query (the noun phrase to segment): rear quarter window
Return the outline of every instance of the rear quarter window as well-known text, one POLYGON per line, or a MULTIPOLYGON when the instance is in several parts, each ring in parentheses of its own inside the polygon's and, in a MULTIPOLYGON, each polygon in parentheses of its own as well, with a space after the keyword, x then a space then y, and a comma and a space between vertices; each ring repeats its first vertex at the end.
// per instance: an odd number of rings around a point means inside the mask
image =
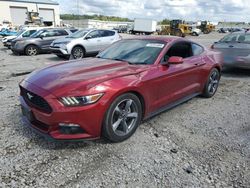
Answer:
POLYGON ((114 31, 102 30, 101 29, 100 33, 102 37, 114 36, 115 34, 115 32, 114 31))
POLYGON ((55 31, 59 34, 57 35, 60 36, 69 35, 67 34, 69 33, 64 30, 57 30, 55 31))
POLYGON ((239 36, 237 41, 243 43, 250 43, 250 35, 248 34, 243 34, 239 35, 239 36))
POLYGON ((194 56, 199 55, 202 53, 203 53, 204 50, 203 47, 200 46, 200 45, 192 43, 192 48, 193 54, 194 56))

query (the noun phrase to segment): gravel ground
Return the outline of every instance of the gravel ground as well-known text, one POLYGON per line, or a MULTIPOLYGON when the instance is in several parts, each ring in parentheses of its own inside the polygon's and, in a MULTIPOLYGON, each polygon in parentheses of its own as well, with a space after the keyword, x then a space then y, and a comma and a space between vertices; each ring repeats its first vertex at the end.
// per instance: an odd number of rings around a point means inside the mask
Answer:
MULTIPOLYGON (((70 143, 58 143, 50 142, 34 133, 21 122, 20 109, 18 98, 18 83, 25 77, 23 74, 46 65, 60 62, 61 60, 50 54, 39 55, 34 57, 15 56, 8 50, 0 46, 0 139, 0 187, 250 187, 250 97, 250 71, 237 70, 224 72, 217 94, 212 99, 195 98, 169 111, 163 113, 143 123, 129 140, 115 144, 108 143, 102 140, 70 143)), ((211 45, 213 41, 223 37, 219 34, 211 34, 190 38, 207 46, 211 45)))

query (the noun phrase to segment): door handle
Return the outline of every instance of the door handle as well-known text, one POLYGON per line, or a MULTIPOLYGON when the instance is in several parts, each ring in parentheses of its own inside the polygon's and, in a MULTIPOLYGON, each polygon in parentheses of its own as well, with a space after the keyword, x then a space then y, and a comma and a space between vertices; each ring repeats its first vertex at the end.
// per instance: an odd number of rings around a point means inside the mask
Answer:
POLYGON ((235 47, 233 45, 229 45, 230 49, 231 48, 235 47))

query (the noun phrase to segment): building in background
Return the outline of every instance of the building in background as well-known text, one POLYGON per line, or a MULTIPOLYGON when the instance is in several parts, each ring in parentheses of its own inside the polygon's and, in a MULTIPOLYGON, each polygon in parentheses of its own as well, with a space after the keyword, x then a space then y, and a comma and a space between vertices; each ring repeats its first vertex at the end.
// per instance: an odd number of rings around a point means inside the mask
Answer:
POLYGON ((55 26, 60 25, 60 20, 59 5, 57 2, 50 0, 0 0, 0 24, 4 21, 9 21, 11 22, 13 26, 17 26, 22 25, 27 21, 27 12, 37 12, 39 13, 39 17, 41 17, 45 25, 51 26, 55 26))

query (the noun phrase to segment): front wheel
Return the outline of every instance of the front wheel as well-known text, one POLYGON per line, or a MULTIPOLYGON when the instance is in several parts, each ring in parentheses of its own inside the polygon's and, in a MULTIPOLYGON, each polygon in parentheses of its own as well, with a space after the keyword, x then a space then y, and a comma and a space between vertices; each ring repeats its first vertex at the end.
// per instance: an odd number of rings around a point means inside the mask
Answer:
POLYGON ((113 101, 106 114, 105 120, 104 120, 103 124, 103 128, 102 130, 103 136, 113 142, 119 142, 123 141, 127 139, 131 136, 133 135, 141 121, 142 117, 142 106, 140 101, 137 96, 131 93, 127 93, 118 97, 113 101))
POLYGON ((207 98, 209 98, 213 96, 216 92, 219 84, 220 76, 220 72, 217 70, 219 69, 213 68, 210 73, 207 81, 202 95, 207 98))
POLYGON ((79 46, 77 46, 72 49, 72 53, 71 53, 74 59, 80 59, 84 57, 85 56, 85 52, 83 48, 79 46))
POLYGON ((26 55, 30 56, 34 56, 38 54, 38 50, 39 50, 37 46, 33 45, 28 45, 25 49, 25 51, 26 55))

